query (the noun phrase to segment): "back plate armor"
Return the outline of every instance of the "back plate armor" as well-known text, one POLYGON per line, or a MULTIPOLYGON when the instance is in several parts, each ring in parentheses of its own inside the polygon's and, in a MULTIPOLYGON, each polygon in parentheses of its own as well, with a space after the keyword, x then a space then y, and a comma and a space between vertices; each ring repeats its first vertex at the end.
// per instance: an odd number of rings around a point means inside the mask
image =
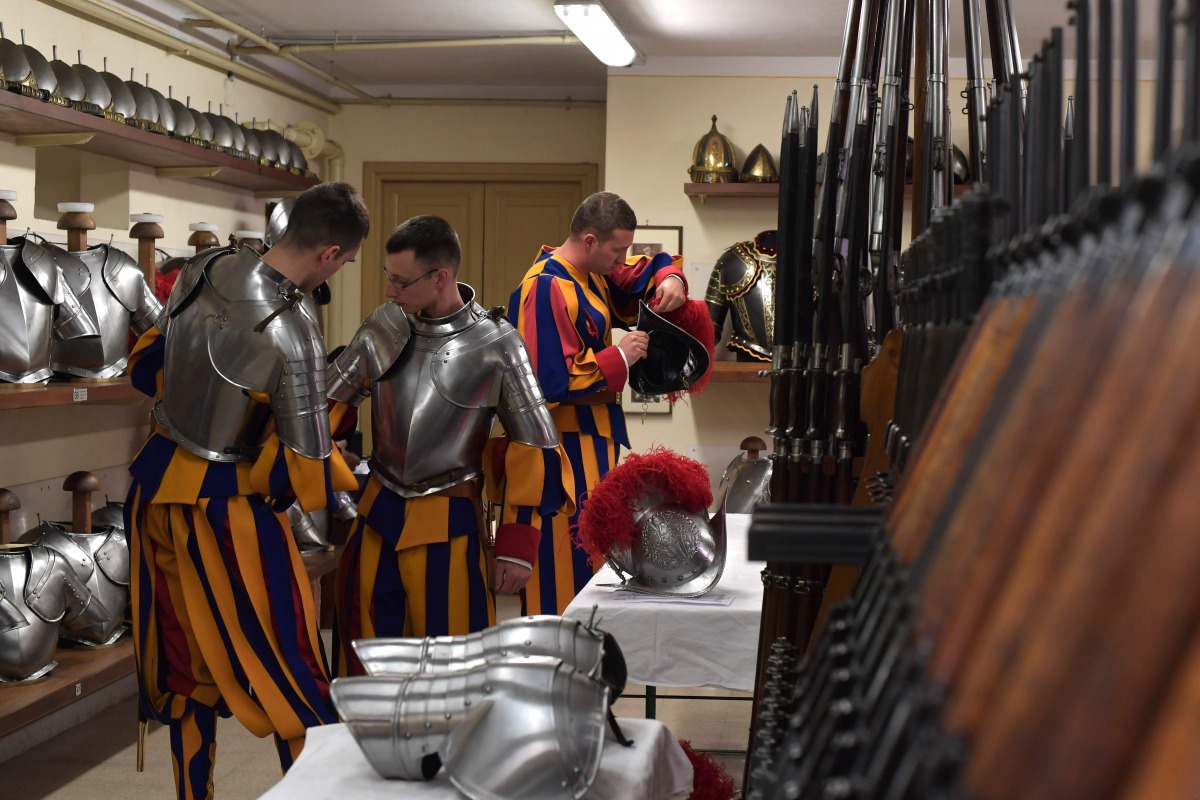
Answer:
MULTIPOLYGON (((497 413, 511 440, 537 447, 555 447, 558 437, 520 337, 507 321, 489 314, 473 302, 474 292, 468 285, 458 284, 465 306, 454 314, 438 319, 410 315, 411 336, 393 361, 371 385, 374 450, 370 466, 386 487, 406 498, 434 493, 482 474, 482 453, 497 413)), ((355 337, 359 344, 347 348, 328 370, 340 387, 335 397, 349 397, 351 387, 361 392, 373 371, 379 371, 381 347, 370 357, 365 356, 367 343, 378 341, 378 337, 355 337)), ((372 315, 394 316, 395 312, 379 310, 372 315)), ((378 327, 379 320, 369 320, 363 327, 378 327)))
POLYGON ((103 604, 92 596, 65 558, 47 547, 20 544, 0 546, 0 590, 4 595, 4 606, 9 610, 4 616, 11 624, 18 615, 22 619, 14 626, 0 629, 0 681, 32 680, 48 673, 57 663, 52 661, 61 625, 84 627, 109 614, 103 604))
POLYGON ((774 290, 776 271, 775 231, 767 231, 758 235, 755 240, 737 243, 724 251, 714 266, 705 296, 716 331, 716 341, 720 341, 726 316, 732 311, 732 333, 726 347, 739 354, 739 360, 771 361, 772 340, 774 327, 774 290))
POLYGON ((88 590, 109 612, 104 618, 93 618, 86 625, 70 624, 66 626, 67 637, 89 644, 107 644, 119 637, 124 629, 122 625, 129 602, 130 567, 128 546, 123 530, 114 527, 100 528, 91 533, 74 532, 64 523, 43 522, 20 537, 20 542, 44 546, 53 550, 65 559, 88 590))
POLYGON ((751 513, 759 503, 770 502, 770 485, 773 463, 771 458, 763 457, 751 460, 740 454, 732 460, 724 472, 718 487, 717 494, 726 513, 751 513))
POLYGON ((158 325, 167 333, 163 395, 155 409, 155 418, 178 444, 196 455, 212 461, 254 461, 268 422, 273 418, 280 441, 294 451, 309 458, 328 458, 332 448, 326 405, 324 344, 317 321, 299 289, 249 250, 228 248, 201 252, 183 268, 158 325), (271 396, 270 409, 250 399, 247 390, 271 396))
POLYGON ((53 341, 73 340, 79 337, 96 337, 99 331, 95 322, 86 312, 64 277, 62 269, 51 251, 27 237, 11 240, 14 244, 0 245, 0 380, 15 383, 42 383, 51 376, 51 350, 53 341))
POLYGON ((330 690, 335 704, 372 766, 387 779, 430 780, 444 763, 448 778, 460 792, 475 800, 580 798, 596 779, 602 751, 609 693, 606 687, 556 658, 525 657, 453 672, 401 677, 338 678, 330 690))
POLYGON ((128 335, 131 330, 138 337, 153 325, 162 307, 145 281, 140 268, 127 254, 108 245, 98 245, 85 251, 73 253, 51 245, 50 248, 63 268, 67 282, 99 328, 101 336, 57 342, 52 350, 52 367, 56 371, 87 378, 107 378, 119 375, 124 371, 128 358, 128 335))

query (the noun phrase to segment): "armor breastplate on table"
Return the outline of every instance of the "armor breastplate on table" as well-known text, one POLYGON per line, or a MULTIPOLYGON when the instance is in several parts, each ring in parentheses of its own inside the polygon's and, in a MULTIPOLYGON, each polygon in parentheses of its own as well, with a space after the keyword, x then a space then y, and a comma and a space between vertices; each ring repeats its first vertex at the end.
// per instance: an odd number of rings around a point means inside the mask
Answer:
POLYGON ((468 285, 458 284, 466 306, 440 320, 407 315, 391 303, 378 308, 330 369, 330 397, 355 402, 345 388, 358 385, 364 377, 371 379, 373 440, 372 471, 388 488, 405 497, 425 496, 482 474, 481 455, 498 410, 510 439, 535 446, 554 446, 558 441, 519 335, 507 321, 491 315, 473 302, 474 292, 468 285), (403 349, 392 357, 380 343, 386 330, 394 331, 391 340, 403 349), (400 342, 402 328, 409 330, 407 342, 400 342), (372 346, 370 354, 363 355, 368 338, 372 346))
POLYGON ((532 800, 581 797, 590 787, 599 768, 610 696, 608 687, 557 658, 529 656, 451 672, 405 676, 342 678, 333 681, 331 692, 336 707, 373 767, 386 778, 429 781, 444 764, 451 783, 469 798, 522 798, 532 800))
POLYGON ((94 615, 87 625, 71 625, 65 633, 67 637, 87 644, 102 645, 116 640, 123 631, 123 623, 129 602, 130 567, 128 546, 123 530, 115 527, 102 527, 87 533, 73 531, 64 523, 44 522, 19 537, 19 542, 43 546, 54 551, 65 560, 95 600, 99 600, 108 613, 103 616, 94 615))
POLYGON ((87 337, 95 338, 99 332, 95 322, 86 312, 65 278, 58 262, 50 250, 26 237, 10 240, 12 244, 0 244, 0 380, 15 383, 44 383, 50 376, 52 342, 87 337))
POLYGON ((50 548, 26 544, 0 545, 0 681, 33 680, 49 672, 56 664, 53 657, 60 630, 84 630, 108 614, 108 609, 87 590, 65 558, 50 548))
POLYGON ((738 354, 738 360, 770 362, 774 324, 774 289, 776 277, 776 231, 765 231, 752 240, 737 243, 724 251, 713 267, 705 297, 715 328, 716 338, 720 341, 726 316, 731 315, 732 332, 726 347, 738 354))
POLYGON ((128 362, 130 330, 138 337, 152 326, 161 310, 161 306, 146 283, 138 264, 124 252, 103 243, 82 252, 70 252, 53 245, 47 246, 63 268, 67 282, 99 329, 100 336, 56 342, 52 352, 52 366, 55 371, 86 378, 108 378, 120 375, 128 362))
POLYGON ((166 335, 163 397, 155 406, 155 420, 177 444, 204 459, 223 462, 256 460, 268 421, 273 419, 280 441, 296 452, 310 458, 327 458, 332 449, 325 394, 325 353, 318 323, 297 287, 247 249, 220 248, 199 253, 183 267, 158 323, 166 335), (249 391, 271 395, 270 407, 250 399, 249 391))

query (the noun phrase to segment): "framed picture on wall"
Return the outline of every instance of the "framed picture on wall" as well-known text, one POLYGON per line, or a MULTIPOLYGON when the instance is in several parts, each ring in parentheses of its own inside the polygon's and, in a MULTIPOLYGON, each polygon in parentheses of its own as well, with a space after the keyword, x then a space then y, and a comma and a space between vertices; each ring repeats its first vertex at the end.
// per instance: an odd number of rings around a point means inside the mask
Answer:
POLYGON ((645 395, 632 389, 628 384, 622 390, 621 404, 627 416, 635 416, 639 414, 670 415, 672 411, 672 404, 665 395, 645 395))
POLYGON ((633 243, 629 249, 629 256, 638 256, 642 255, 651 256, 664 252, 674 255, 682 255, 682 243, 683 231, 682 226, 639 226, 635 231, 633 243))

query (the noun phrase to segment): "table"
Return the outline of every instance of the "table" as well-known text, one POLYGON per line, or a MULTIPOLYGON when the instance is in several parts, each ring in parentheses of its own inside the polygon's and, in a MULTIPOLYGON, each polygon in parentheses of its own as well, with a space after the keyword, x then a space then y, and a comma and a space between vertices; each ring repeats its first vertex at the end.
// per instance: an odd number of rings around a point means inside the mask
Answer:
MULTIPOLYGON (((350 800, 396 800, 402 798, 460 800, 464 797, 450 782, 444 771, 427 783, 384 779, 371 767, 346 725, 336 724, 309 728, 305 749, 283 779, 262 796, 262 800, 323 800, 334 797, 350 800)), ((679 744, 663 724, 654 720, 622 719, 620 723, 624 734, 633 740, 635 746, 628 749, 617 744, 608 730, 598 775, 586 796, 588 800, 685 800, 693 790, 693 773, 691 765, 679 744)))
POLYGON ((612 588, 620 581, 609 565, 601 569, 566 609, 563 616, 588 621, 596 605, 597 626, 615 637, 625 657, 630 681, 647 685, 647 716, 652 716, 651 694, 655 686, 679 687, 714 686, 752 693, 754 687, 763 591, 760 574, 763 565, 746 561, 747 535, 751 514, 732 514, 727 517, 727 555, 725 569, 716 587, 700 598, 666 601, 612 588), (729 605, 716 605, 711 602, 717 595, 731 598, 729 605))

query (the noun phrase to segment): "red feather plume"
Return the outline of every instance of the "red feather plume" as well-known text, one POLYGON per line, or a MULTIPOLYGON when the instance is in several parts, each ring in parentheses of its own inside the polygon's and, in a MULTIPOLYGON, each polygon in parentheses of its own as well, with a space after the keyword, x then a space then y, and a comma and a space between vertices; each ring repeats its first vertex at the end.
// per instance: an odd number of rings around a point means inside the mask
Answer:
MULTIPOLYGON (((715 329, 706 303, 698 300, 687 300, 682 306, 662 315, 665 319, 677 326, 699 341, 705 348, 709 356, 709 369, 694 381, 688 391, 692 394, 699 393, 709 382, 712 364, 715 360, 715 329)), ((671 402, 675 402, 682 396, 682 392, 673 392, 668 395, 671 402)))

